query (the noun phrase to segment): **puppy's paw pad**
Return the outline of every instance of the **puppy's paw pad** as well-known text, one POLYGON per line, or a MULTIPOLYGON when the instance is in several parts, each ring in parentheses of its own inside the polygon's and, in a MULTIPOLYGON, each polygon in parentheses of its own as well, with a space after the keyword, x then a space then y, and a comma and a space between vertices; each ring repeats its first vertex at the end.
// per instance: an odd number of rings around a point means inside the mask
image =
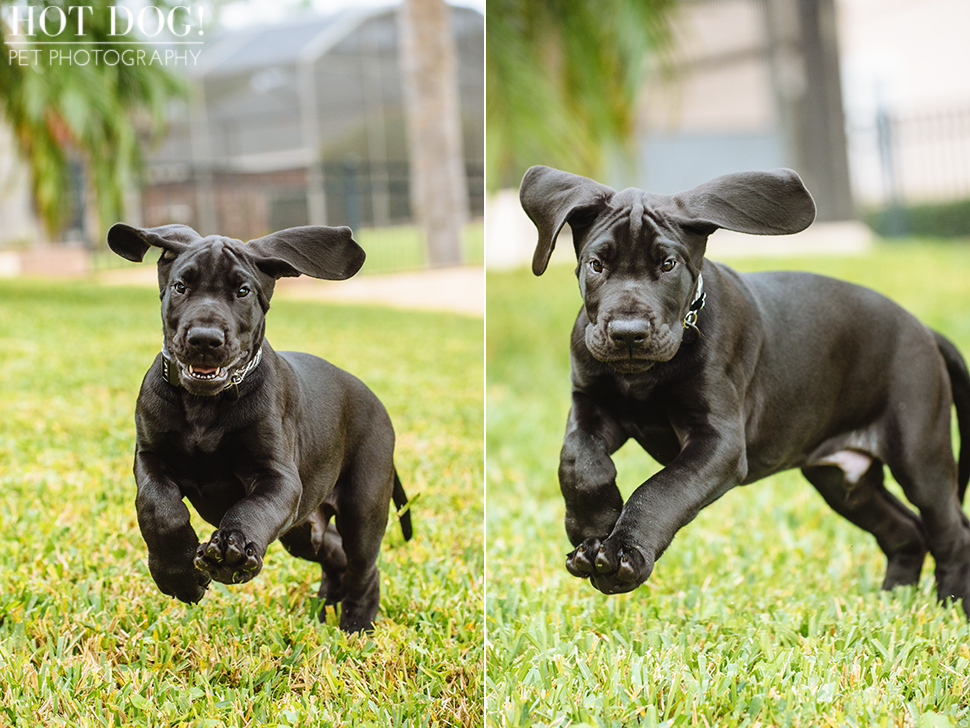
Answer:
POLYGON ((227 532, 220 529, 213 533, 209 541, 199 545, 194 562, 196 568, 220 583, 235 584, 247 582, 257 575, 262 566, 262 558, 258 548, 254 543, 247 541, 241 532, 227 532))
POLYGON ((591 582, 595 588, 607 594, 628 592, 632 590, 648 579, 653 569, 653 559, 648 557, 642 549, 634 545, 621 545, 611 544, 608 540, 599 546, 593 561, 595 573, 591 575, 591 582))
POLYGON ((585 578, 595 573, 594 560, 600 549, 600 540, 597 538, 588 538, 566 556, 566 567, 570 574, 579 578, 585 578))
POLYGON ((620 562, 616 572, 617 578, 622 581, 634 581, 636 576, 636 572, 629 557, 626 553, 621 552, 620 562))
POLYGON ((598 550, 597 549, 594 565, 597 573, 609 573, 615 571, 615 567, 611 562, 610 558, 603 546, 601 544, 598 550))

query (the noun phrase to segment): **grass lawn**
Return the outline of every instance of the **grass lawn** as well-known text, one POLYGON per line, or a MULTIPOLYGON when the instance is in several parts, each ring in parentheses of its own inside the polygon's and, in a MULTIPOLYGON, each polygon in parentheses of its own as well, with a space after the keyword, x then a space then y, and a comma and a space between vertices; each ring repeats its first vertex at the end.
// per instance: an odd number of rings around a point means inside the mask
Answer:
MULTIPOLYGON (((679 533, 647 583, 630 594, 606 597, 565 571, 566 540, 556 469, 569 401, 568 334, 581 302, 571 267, 555 267, 538 279, 526 271, 491 274, 488 279, 487 364, 487 600, 486 699, 490 726, 916 726, 930 728, 970 724, 970 632, 961 611, 936 604, 930 558, 918 587, 881 593, 885 562, 873 538, 833 513, 797 470, 730 492, 679 533)), ((734 260, 740 270, 787 268, 812 270, 859 282, 888 294, 970 354, 970 245, 908 242, 882 245, 866 257, 734 260)), ((658 467, 632 443, 616 456, 620 489, 626 496, 658 467)))
MULTIPOLYGON (((419 269, 427 265, 427 250, 423 234, 418 227, 410 226, 397 226, 382 228, 363 228, 355 232, 355 238, 367 252, 368 257, 365 266, 361 269, 361 274, 382 273, 404 270, 419 269)), ((464 226, 461 244, 462 260, 467 265, 481 265, 484 259, 484 221, 475 219, 464 226)))
MULTIPOLYGON (((159 349, 161 334, 157 295, 152 289, 108 289, 86 284, 0 281, 0 710, 0 726, 447 726, 483 724, 483 360, 481 319, 275 299, 267 323, 268 338, 277 349, 299 349, 320 355, 360 376, 385 402, 399 435, 395 461, 413 505, 415 538, 406 544, 392 518, 381 554, 382 602, 375 632, 349 638, 338 630, 333 617, 323 626, 315 620, 319 567, 290 557, 277 543, 270 545, 262 574, 249 584, 231 587, 214 584, 199 605, 186 606, 159 593, 147 571, 146 550, 136 523, 131 468, 134 443, 133 409, 140 380, 159 349)), ((197 518, 196 530, 205 537, 214 529, 197 518)))

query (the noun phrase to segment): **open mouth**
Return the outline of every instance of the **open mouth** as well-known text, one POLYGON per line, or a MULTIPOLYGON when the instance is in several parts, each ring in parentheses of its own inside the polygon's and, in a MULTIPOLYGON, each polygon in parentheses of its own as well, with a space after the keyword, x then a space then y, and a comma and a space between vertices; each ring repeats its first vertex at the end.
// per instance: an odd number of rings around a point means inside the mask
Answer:
MULTIPOLYGON (((164 360, 162 374, 172 385, 184 387, 189 393, 199 395, 211 395, 219 393, 233 384, 239 384, 260 362, 262 355, 262 346, 257 350, 255 356, 247 362, 251 349, 244 349, 231 361, 219 363, 205 361, 206 355, 194 355, 196 361, 192 363, 168 352, 163 344, 162 356, 164 360)), ((185 359, 194 357, 190 353, 185 359)))
POLYGON ((218 387, 227 383, 240 359, 238 358, 231 362, 220 365, 201 362, 189 363, 177 358, 179 375, 183 385, 190 388, 194 385, 202 386, 207 393, 213 386, 218 387))
POLYGON ((186 365, 183 370, 190 378, 200 381, 217 381, 223 379, 227 376, 228 370, 224 367, 210 367, 191 365, 186 365))

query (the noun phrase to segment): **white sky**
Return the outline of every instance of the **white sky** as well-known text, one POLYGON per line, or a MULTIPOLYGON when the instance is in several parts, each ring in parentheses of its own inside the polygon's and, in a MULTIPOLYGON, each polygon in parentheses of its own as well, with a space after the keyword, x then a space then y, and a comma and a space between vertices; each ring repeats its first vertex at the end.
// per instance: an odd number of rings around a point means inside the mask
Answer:
MULTIPOLYGON (((239 28, 259 22, 271 22, 280 20, 299 11, 303 5, 299 0, 238 0, 225 4, 220 10, 221 25, 230 28, 239 28)), ((311 0, 312 7, 321 14, 330 14, 347 7, 376 6, 385 6, 397 4, 394 0, 311 0)), ((450 4, 475 8, 484 14, 486 0, 449 0, 450 4)))

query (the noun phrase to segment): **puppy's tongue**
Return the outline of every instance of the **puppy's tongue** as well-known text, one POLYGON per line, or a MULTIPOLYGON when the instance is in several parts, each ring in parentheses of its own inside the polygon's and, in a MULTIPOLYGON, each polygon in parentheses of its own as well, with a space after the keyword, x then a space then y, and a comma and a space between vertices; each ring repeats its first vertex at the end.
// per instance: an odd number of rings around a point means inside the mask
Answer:
POLYGON ((190 371, 197 374, 208 375, 217 373, 220 369, 216 367, 207 367, 191 366, 190 371))

